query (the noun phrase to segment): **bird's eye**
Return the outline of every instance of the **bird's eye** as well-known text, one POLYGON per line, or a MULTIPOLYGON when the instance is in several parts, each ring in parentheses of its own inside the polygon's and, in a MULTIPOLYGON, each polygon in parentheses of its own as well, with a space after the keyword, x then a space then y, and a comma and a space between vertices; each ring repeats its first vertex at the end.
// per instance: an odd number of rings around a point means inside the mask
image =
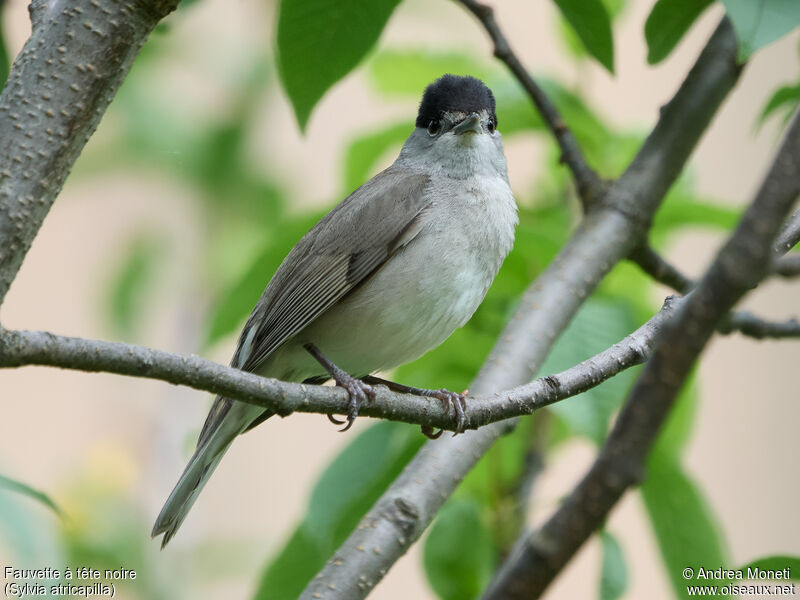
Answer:
POLYGON ((494 132, 496 127, 496 125, 494 119, 489 119, 487 126, 488 131, 490 134, 494 132))
POLYGON ((441 128, 440 122, 437 120, 432 120, 428 123, 427 130, 430 136, 434 136, 438 134, 441 128))

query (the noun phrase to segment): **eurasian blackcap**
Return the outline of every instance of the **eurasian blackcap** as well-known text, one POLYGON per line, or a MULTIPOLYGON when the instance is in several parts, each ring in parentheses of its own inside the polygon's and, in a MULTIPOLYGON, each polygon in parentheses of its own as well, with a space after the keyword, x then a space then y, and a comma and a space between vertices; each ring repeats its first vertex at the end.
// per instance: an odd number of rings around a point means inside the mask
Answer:
MULTIPOLYGON (((287 381, 318 382, 331 378, 351 393, 347 429, 355 418, 361 401, 374 393, 368 374, 410 362, 441 343, 474 314, 513 244, 517 212, 510 188, 492 92, 478 79, 447 74, 426 87, 414 128, 395 162, 344 199, 295 245, 269 282, 241 333, 231 366, 287 381)), ((196 450, 157 519, 151 535, 164 534, 162 548, 176 532, 208 478, 235 437, 272 415, 261 407, 217 397, 200 434, 196 450)), ((424 390, 391 384, 394 389, 428 395, 450 402, 463 428, 463 397, 443 390, 424 390)))

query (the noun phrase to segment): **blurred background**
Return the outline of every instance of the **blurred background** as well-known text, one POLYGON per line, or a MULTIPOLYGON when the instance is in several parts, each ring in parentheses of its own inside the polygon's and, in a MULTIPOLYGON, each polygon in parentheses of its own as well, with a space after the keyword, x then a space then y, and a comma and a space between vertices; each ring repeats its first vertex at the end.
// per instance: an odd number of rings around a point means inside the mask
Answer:
MULTIPOLYGON (((481 76, 495 91, 512 184, 522 215, 515 249, 474 320, 438 350, 393 374, 395 379, 417 385, 465 389, 515 305, 515 298, 559 250, 579 214, 566 169, 558 165, 555 146, 517 85, 497 62, 481 26, 456 3, 407 0, 398 6, 373 53, 320 101, 302 134, 276 74, 273 45, 276 5, 264 0, 200 0, 184 4, 150 38, 47 218, 2 308, 2 325, 84 337, 123 340, 228 363, 242 322, 289 247, 331 206, 393 160, 411 128, 424 84, 446 71, 481 76)), ((323 416, 301 415, 272 420, 236 441, 172 544, 163 553, 148 534, 156 514, 183 469, 211 401, 207 394, 146 380, 36 368, 0 371, 3 411, 0 427, 0 473, 48 494, 62 516, 25 496, 0 489, 0 565, 133 567, 140 577, 119 590, 122 598, 278 598, 281 579, 302 581, 326 556, 423 440, 416 428, 361 419, 348 434, 340 434, 323 416)), ((656 451, 648 485, 626 496, 607 523, 607 535, 589 542, 552 586, 546 598, 597 597, 604 559, 628 574, 624 598, 672 598, 677 565, 736 566, 769 554, 800 555, 800 478, 798 474, 800 399, 794 371, 800 358, 798 341, 756 341, 736 335, 714 339, 656 451)), ((524 424, 484 460, 451 501, 428 540, 413 547, 370 596, 379 600, 468 597, 482 587, 524 522, 544 520, 590 464, 613 413, 636 375, 631 371, 524 424), (545 463, 522 510, 518 493, 526 459, 545 463), (453 577, 468 566, 474 579, 453 584, 453 577), (475 548, 454 558, 453 549, 475 548)), ((614 1, 615 74, 586 57, 550 2, 495 1, 497 20, 525 65, 544 82, 601 174, 618 176, 687 72, 722 14, 719 5, 707 11, 667 60, 649 67, 643 31, 651 0, 614 1)), ((755 191, 775 149, 786 114, 758 118, 775 89, 800 80, 798 31, 757 53, 711 126, 654 224, 653 242, 688 275, 699 276, 755 191)), ((624 263, 613 271, 558 344, 543 371, 566 368, 617 341, 651 315, 669 292, 624 263)), ((784 319, 798 315, 800 285, 773 278, 748 297, 744 306, 767 318, 784 319)), ((8 54, 16 55, 30 31, 25 1, 8 0, 0 7, 8 54)))

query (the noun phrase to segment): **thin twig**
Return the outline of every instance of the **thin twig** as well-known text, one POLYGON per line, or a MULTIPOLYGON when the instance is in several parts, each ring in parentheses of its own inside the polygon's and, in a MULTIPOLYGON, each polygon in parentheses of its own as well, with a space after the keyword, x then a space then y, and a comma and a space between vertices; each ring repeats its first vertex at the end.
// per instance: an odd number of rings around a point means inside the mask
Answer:
POLYGON ((738 332, 746 336, 758 339, 791 339, 800 338, 800 323, 795 317, 783 322, 767 321, 747 311, 733 311, 721 321, 717 328, 718 333, 727 334, 738 332))
POLYGON ((663 258, 657 251, 647 244, 642 244, 635 249, 628 257, 631 261, 638 265, 641 269, 656 281, 665 285, 683 294, 687 293, 694 287, 696 282, 686 276, 679 270, 663 258))
POLYGON ((519 539, 511 558, 502 565, 484 598, 509 600, 538 598, 587 538, 601 526, 610 511, 626 490, 641 479, 646 457, 685 379, 723 316, 769 272, 773 254, 771 247, 783 219, 800 190, 800 116, 796 116, 762 186, 737 228, 695 290, 688 296, 675 321, 668 326, 627 400, 604 446, 590 470, 551 518, 538 530, 519 539))
POLYGON ((494 44, 494 55, 506 65, 528 94, 555 138, 561 150, 561 162, 567 165, 573 174, 578 194, 586 211, 599 201, 605 191, 604 184, 597 174, 587 163, 573 135, 552 101, 523 66, 511 48, 505 36, 495 20, 492 8, 474 0, 456 0, 479 19, 494 44))

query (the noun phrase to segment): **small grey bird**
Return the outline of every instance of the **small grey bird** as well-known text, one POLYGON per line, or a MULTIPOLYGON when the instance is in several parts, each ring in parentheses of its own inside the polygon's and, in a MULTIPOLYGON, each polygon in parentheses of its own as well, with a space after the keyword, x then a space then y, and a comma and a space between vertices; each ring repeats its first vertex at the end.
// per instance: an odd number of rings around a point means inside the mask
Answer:
MULTIPOLYGON (((353 423, 361 403, 376 392, 371 384, 385 384, 395 390, 434 397, 449 403, 458 416, 460 430, 464 425, 463 396, 444 390, 420 390, 367 376, 371 373, 407 363, 442 343, 457 328, 464 325, 477 309, 513 244, 518 212, 508 183, 506 162, 495 112, 495 99, 489 88, 476 78, 446 74, 425 88, 415 125, 395 162, 344 199, 295 245, 269 282, 241 333, 231 366, 285 381, 320 382, 332 378, 350 393, 346 430, 353 423)), ((162 548, 177 531, 203 487, 234 438, 273 415, 257 406, 217 397, 200 433, 196 450, 155 522, 152 536, 163 534, 162 548)))

